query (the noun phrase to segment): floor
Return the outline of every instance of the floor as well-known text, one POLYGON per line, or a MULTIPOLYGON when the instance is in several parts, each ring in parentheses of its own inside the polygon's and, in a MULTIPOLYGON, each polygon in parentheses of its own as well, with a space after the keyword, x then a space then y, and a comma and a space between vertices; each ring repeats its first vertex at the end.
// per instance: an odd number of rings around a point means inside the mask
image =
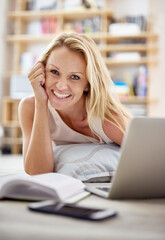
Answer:
POLYGON ((2 175, 14 173, 20 173, 24 171, 23 166, 23 159, 22 155, 14 155, 8 154, 10 155, 6 154, 4 155, 0 154, 0 175, 2 175))

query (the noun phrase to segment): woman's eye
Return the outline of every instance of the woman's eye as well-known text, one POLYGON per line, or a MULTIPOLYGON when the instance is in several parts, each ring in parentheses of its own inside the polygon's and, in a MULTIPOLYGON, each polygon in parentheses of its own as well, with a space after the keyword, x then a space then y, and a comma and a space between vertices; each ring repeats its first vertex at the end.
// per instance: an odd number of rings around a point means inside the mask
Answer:
POLYGON ((56 75, 59 75, 59 72, 56 70, 51 70, 50 72, 56 75))
POLYGON ((80 77, 76 75, 72 75, 71 78, 75 80, 81 79, 80 78, 80 77))

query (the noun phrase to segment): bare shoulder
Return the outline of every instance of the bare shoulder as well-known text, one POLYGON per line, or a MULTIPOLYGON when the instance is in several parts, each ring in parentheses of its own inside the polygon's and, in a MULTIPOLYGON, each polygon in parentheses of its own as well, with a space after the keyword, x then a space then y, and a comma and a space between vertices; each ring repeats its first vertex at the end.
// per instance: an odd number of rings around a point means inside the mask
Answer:
POLYGON ((32 111, 34 109, 35 105, 35 99, 33 95, 32 97, 28 97, 21 99, 20 103, 19 104, 19 108, 23 111, 27 110, 30 111, 31 110, 32 111))
POLYGON ((22 118, 24 120, 33 119, 34 115, 35 105, 35 100, 34 96, 30 97, 27 97, 22 99, 19 104, 19 116, 21 122, 22 118))
MULTIPOLYGON (((115 123, 112 119, 111 122, 107 121, 104 121, 103 125, 103 129, 105 133, 111 140, 119 145, 121 145, 124 135, 124 132, 113 123, 115 123)), ((125 131, 128 124, 128 122, 125 127, 124 124, 120 119, 117 119, 119 124, 120 124, 120 125, 124 130, 125 131)), ((126 123, 127 121, 129 119, 126 119, 126 123)))

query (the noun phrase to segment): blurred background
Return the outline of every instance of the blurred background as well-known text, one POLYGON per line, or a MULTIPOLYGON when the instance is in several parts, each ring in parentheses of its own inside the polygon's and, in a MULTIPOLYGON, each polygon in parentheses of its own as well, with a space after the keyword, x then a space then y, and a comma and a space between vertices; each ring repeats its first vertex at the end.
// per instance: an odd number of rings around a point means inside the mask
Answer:
POLYGON ((55 35, 63 31, 69 31, 88 34, 97 44, 104 59, 118 94, 122 102, 134 116, 146 116, 165 117, 165 43, 165 1, 161 0, 64 0, 1 0, 0 17, 1 26, 0 31, 0 51, 1 55, 0 62, 0 146, 1 156, 7 154, 21 154, 22 136, 18 120, 18 106, 20 99, 32 94, 32 90, 27 78, 27 75, 42 51, 55 35))

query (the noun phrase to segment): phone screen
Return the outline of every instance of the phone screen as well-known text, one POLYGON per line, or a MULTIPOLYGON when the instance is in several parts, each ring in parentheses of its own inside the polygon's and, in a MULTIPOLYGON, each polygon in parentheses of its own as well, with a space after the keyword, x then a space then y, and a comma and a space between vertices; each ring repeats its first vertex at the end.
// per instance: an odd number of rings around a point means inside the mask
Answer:
POLYGON ((117 214, 117 212, 111 209, 105 209, 107 210, 102 209, 98 209, 92 208, 83 207, 72 204, 67 204, 50 202, 46 201, 47 202, 34 203, 30 205, 29 204, 29 209, 35 211, 60 215, 74 217, 83 219, 94 220, 101 220, 116 216, 117 214))
POLYGON ((71 205, 53 204, 55 205, 45 206, 44 209, 46 210, 55 211, 66 214, 84 215, 86 215, 97 212, 100 210, 94 209, 84 208, 71 205))

